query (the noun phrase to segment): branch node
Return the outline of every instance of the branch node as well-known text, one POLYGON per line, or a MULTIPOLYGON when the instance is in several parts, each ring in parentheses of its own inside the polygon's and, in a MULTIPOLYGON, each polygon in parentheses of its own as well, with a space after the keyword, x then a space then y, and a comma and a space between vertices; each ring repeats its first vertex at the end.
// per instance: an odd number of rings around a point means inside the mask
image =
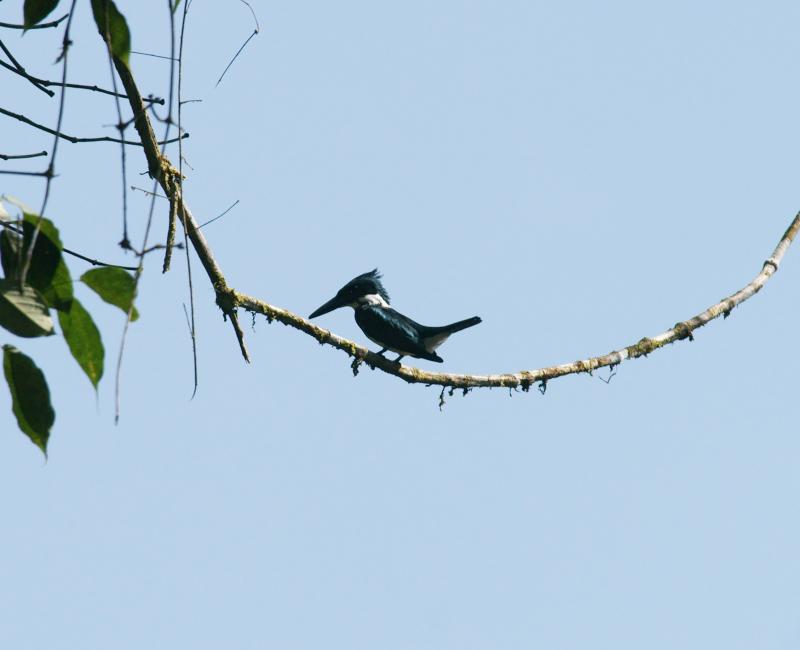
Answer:
POLYGON ((723 319, 727 319, 730 315, 735 305, 732 300, 727 300, 725 303, 725 308, 723 312, 723 319))
POLYGON ((611 371, 607 379, 605 379, 602 377, 598 376, 597 378, 602 381, 606 384, 608 385, 612 379, 616 374, 615 372, 611 371))
POLYGON ((690 342, 691 341, 695 341, 691 330, 689 326, 686 322, 679 322, 674 325, 673 329, 676 333, 678 340, 683 340, 688 338, 690 342))
POLYGON ((222 311, 224 315, 228 315, 234 312, 238 305, 235 292, 227 286, 227 285, 224 281, 215 282, 214 288, 216 295, 216 304, 222 311))
POLYGON ((655 341, 647 337, 643 337, 640 341, 635 344, 628 347, 627 350, 629 358, 636 358, 640 356, 648 356, 649 353, 660 347, 655 341))

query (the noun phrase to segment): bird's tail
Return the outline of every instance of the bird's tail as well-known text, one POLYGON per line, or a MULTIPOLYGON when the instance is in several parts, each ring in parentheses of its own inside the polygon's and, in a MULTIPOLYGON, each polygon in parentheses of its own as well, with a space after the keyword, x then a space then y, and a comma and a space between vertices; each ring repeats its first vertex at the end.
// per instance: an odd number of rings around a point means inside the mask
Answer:
POLYGON ((445 331, 451 334, 476 325, 482 322, 480 317, 475 316, 475 317, 470 318, 447 325, 440 328, 443 331, 445 331))

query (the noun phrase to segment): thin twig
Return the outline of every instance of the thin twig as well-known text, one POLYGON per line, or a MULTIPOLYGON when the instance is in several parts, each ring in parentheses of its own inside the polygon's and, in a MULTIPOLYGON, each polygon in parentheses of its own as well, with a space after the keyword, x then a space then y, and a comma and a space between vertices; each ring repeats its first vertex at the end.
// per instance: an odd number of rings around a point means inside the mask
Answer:
POLYGON ((13 170, 0 170, 0 174, 4 174, 11 175, 48 177, 49 173, 48 171, 40 172, 27 171, 13 170))
MULTIPOLYGON (((154 244, 150 246, 137 253, 141 258, 152 252, 160 250, 164 250, 166 248, 166 244, 154 244)), ((174 244, 175 248, 182 249, 184 244, 180 243, 174 244)))
MULTIPOLYGON (((24 263, 21 267, 20 274, 20 290, 24 284, 32 261, 34 249, 40 232, 42 222, 45 217, 46 209, 49 199, 51 187, 55 169, 55 164, 65 107, 66 88, 62 87, 60 93, 58 111, 52 149, 47 170, 44 194, 36 225, 29 244, 24 263)), ((77 0, 72 0, 71 6, 62 41, 62 52, 59 58, 63 60, 62 69, 62 82, 66 83, 68 67, 68 51, 71 44, 69 36, 75 7, 77 0)))
POLYGON ((233 209, 240 201, 237 199, 235 202, 219 215, 199 225, 198 228, 202 228, 210 224, 226 215, 229 211, 233 209))
MULTIPOLYGON (((165 133, 168 133, 173 120, 172 114, 174 102, 175 78, 175 26, 173 0, 167 0, 170 28, 170 55, 169 60, 170 70, 167 115, 163 122, 167 125, 165 133)), ((166 273, 170 268, 177 225, 177 214, 179 206, 177 193, 170 197, 170 201, 166 242, 166 248, 162 268, 162 273, 166 273)), ((183 177, 182 170, 179 165, 178 181, 181 185, 180 197, 183 193, 182 182, 183 177)), ((156 119, 160 119, 154 107, 150 106, 151 110, 156 119)), ((179 160, 182 152, 182 146, 179 142, 179 160)))
MULTIPOLYGON (((47 87, 55 86, 56 87, 65 87, 86 90, 114 96, 115 92, 94 85, 55 81, 42 79, 34 76, 24 71, 21 71, 3 61, 0 61, 0 67, 3 67, 18 75, 47 87)), ((142 99, 144 102, 163 105, 166 101, 162 98, 150 96, 142 99)), ((120 99, 127 99, 126 95, 119 94, 120 99)), ((51 96, 55 93, 48 91, 51 96)))
MULTIPOLYGON (((0 61, 0 67, 3 67, 26 79, 32 83, 33 85, 46 94, 51 97, 55 96, 55 92, 45 88, 43 84, 37 82, 35 78, 30 75, 22 68, 13 66, 3 61, 0 61)), ((0 46, 5 50, 6 48, 2 45, 2 41, 0 41, 0 46)))
MULTIPOLYGON (((110 28, 106 23, 106 30, 105 39, 107 44, 109 69, 113 90, 113 95, 117 116, 117 122, 116 126, 120 135, 120 139, 124 141, 124 133, 130 123, 123 122, 123 119, 113 62, 111 54, 111 37, 109 32, 110 28)), ((128 235, 127 218, 128 207, 127 200, 127 180, 126 149, 124 144, 120 144, 121 162, 121 170, 122 182, 121 186, 122 194, 122 206, 123 234, 122 239, 119 244, 125 250, 130 249, 131 245, 128 235)), ((106 11, 106 20, 109 21, 109 13, 106 11)))
POLYGON ((140 191, 146 195, 151 196, 155 196, 164 199, 169 199, 165 196, 136 186, 131 185, 131 190, 140 191))
POLYGON ((0 22, 0 27, 4 28, 24 30, 41 29, 57 27, 62 22, 70 15, 69 13, 56 20, 46 23, 40 23, 35 25, 29 26, 0 22))
POLYGON ((131 50, 131 54, 135 54, 145 56, 169 60, 174 60, 173 57, 169 57, 161 55, 150 53, 139 51, 131 50))
MULTIPOLYGON (((193 364, 193 385, 192 400, 196 394, 199 383, 197 344, 197 334, 195 314, 195 308, 191 259, 188 249, 187 210, 184 202, 183 187, 181 182, 181 198, 180 202, 181 222, 183 227, 184 243, 187 248, 186 258, 188 285, 190 304, 190 322, 193 364)), ((179 133, 182 128, 182 108, 184 104, 182 100, 183 58, 184 37, 187 17, 190 4, 190 0, 186 0, 183 7, 178 52, 177 108, 178 112, 178 125, 179 133)), ((179 159, 179 177, 183 179, 183 164, 184 160, 182 143, 178 143, 179 159)), ((174 23, 172 27, 171 55, 174 56, 174 23)), ((170 116, 172 109, 172 102, 170 102, 170 116)), ((235 327, 239 326, 237 320, 235 327)), ((238 340, 243 341, 243 337, 238 340)))
POLYGON ((39 157, 48 155, 48 151, 42 151, 37 153, 27 154, 18 154, 16 155, 0 154, 0 159, 8 161, 14 159, 23 159, 39 157))
MULTIPOLYGON (((43 125, 37 123, 24 116, 0 107, 0 113, 16 119, 28 124, 38 129, 74 143, 105 142, 120 143, 137 146, 143 146, 142 141, 124 140, 107 136, 86 138, 71 136, 64 133, 60 133, 43 125)), ((158 145, 169 144, 189 137, 189 133, 185 133, 179 137, 157 143, 158 145)))
POLYGON ((55 93, 45 88, 25 71, 24 67, 19 63, 1 40, 0 41, 0 47, 9 59, 14 65, 14 69, 31 82, 38 89, 52 97, 55 93))
POLYGON ((196 349, 196 332, 193 326, 186 308, 186 304, 182 303, 187 325, 189 332, 192 345, 194 364, 193 368, 194 378, 193 391, 190 400, 194 398, 197 392, 198 384, 198 373, 196 349))
POLYGON ((214 87, 218 86, 229 69, 249 42, 254 37, 259 33, 260 29, 257 17, 251 5, 245 0, 239 0, 248 7, 253 17, 255 24, 254 30, 241 46, 223 71, 216 83, 214 87))
MULTIPOLYGON (((135 271, 138 267, 127 266, 104 262, 94 258, 89 257, 65 247, 62 247, 62 252, 87 262, 95 266, 99 266, 117 268, 130 271, 135 271)), ((22 234, 21 230, 13 224, 6 222, 0 221, 0 226, 4 227, 18 234, 22 234)))

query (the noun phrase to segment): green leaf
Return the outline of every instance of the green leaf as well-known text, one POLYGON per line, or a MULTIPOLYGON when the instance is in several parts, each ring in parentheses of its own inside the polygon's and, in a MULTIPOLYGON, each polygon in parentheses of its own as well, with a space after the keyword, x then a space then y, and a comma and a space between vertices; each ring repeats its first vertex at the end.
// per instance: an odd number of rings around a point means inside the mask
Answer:
POLYGON ((5 278, 10 279, 18 279, 17 267, 19 260, 21 237, 5 227, 0 233, 0 260, 5 278))
POLYGON ((61 258, 62 245, 58 230, 50 219, 38 217, 38 215, 25 212, 23 220, 23 237, 24 251, 23 255, 26 255, 38 226, 39 233, 36 238, 31 264, 26 277, 26 281, 39 290, 45 289, 50 283, 61 258))
POLYGON ((77 299, 73 299, 69 311, 60 311, 58 315, 59 323, 71 353, 96 389, 99 381, 103 374, 104 358, 104 349, 99 331, 90 315, 77 299))
POLYGON ((54 326, 47 307, 40 293, 26 284, 20 294, 18 282, 0 278, 0 325, 12 333, 22 337, 30 338, 54 334, 54 326))
POLYGON ((24 16, 24 24, 27 29, 37 24, 41 21, 55 9, 58 4, 59 0, 25 0, 23 12, 24 16))
POLYGON ((174 0, 172 8, 172 13, 174 14, 180 4, 180 1, 182 0, 174 0))
POLYGON ((128 65, 131 46, 131 40, 127 22, 112 0, 91 0, 91 3, 95 21, 100 34, 110 49, 112 54, 128 65))
POLYGON ((73 296, 72 280, 61 253, 63 247, 60 238, 58 230, 50 220, 25 212, 24 216, 23 229, 23 238, 24 250, 28 249, 38 222, 39 230, 30 265, 25 282, 41 292, 47 305, 58 310, 69 310, 69 306, 73 296))
MULTIPOLYGON (((132 276, 122 269, 111 267, 104 267, 90 270, 81 276, 80 280, 99 295, 105 302, 117 306, 127 314, 133 302, 135 295, 135 282, 132 276)), ((139 316, 138 312, 134 306, 130 320, 135 321, 139 316)))
POLYGON ((56 268, 50 286, 41 292, 46 304, 51 308, 61 311, 69 311, 73 300, 73 282, 69 271, 62 258, 56 268))
POLYGON ((11 345, 3 345, 3 365, 4 373, 12 398, 12 409, 20 428, 43 453, 47 455, 47 445, 51 429, 55 420, 55 414, 51 405, 49 389, 43 373, 30 358, 11 345))

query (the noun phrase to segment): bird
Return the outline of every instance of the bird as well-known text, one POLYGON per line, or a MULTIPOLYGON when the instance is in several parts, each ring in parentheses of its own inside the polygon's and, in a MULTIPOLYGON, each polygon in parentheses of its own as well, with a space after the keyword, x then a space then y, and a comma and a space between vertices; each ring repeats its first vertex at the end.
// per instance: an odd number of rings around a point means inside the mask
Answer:
POLYGON ((349 306, 353 308, 356 322, 367 337, 382 348, 378 353, 383 355, 388 349, 400 355, 393 361, 397 363, 406 356, 442 363, 443 359, 436 353, 437 349, 451 334, 476 325, 482 322, 481 318, 476 316, 443 326, 425 326, 416 322, 392 308, 389 303, 390 298, 381 281, 382 276, 377 268, 352 279, 339 290, 336 295, 310 314, 309 318, 315 318, 341 307, 349 306))

